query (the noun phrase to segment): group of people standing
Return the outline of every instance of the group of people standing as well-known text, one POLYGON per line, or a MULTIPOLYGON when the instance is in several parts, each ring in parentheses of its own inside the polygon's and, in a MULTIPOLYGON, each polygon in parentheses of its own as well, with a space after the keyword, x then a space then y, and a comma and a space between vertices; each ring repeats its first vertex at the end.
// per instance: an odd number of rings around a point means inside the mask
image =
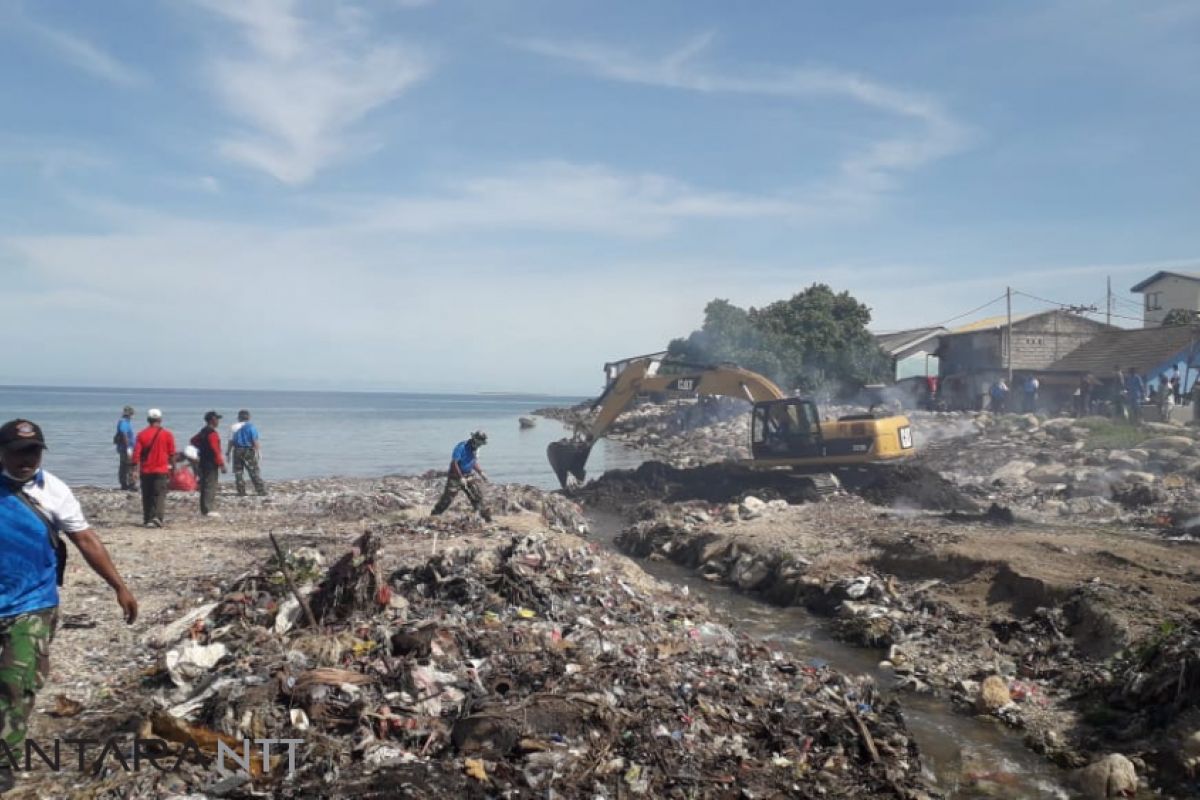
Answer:
POLYGON ((136 409, 125 405, 113 439, 118 455, 119 482, 123 490, 141 492, 144 526, 155 528, 164 525, 166 495, 169 489, 190 491, 198 488, 200 512, 206 517, 219 517, 216 507, 219 474, 227 472, 227 461, 233 461, 236 488, 239 496, 246 495, 245 473, 248 473, 257 495, 266 496, 266 490, 260 471, 261 446, 259 433, 248 410, 239 410, 237 423, 232 427, 227 445, 223 452, 219 428, 221 416, 215 409, 204 414, 204 427, 192 436, 183 452, 177 451, 175 435, 163 425, 163 412, 156 408, 148 409, 145 427, 134 436, 132 421, 136 409))

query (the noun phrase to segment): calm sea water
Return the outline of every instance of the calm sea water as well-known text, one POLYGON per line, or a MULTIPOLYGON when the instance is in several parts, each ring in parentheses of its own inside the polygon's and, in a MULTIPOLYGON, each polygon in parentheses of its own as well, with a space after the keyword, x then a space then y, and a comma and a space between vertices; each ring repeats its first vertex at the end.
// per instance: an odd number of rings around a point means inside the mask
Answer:
MULTIPOLYGON (((557 489, 557 483, 545 457, 546 444, 567 434, 564 425, 541 417, 533 429, 519 430, 518 418, 536 408, 573 404, 582 398, 497 394, 439 394, 21 387, 0 387, 0 422, 17 417, 29 418, 43 427, 49 446, 44 465, 72 485, 117 486, 116 458, 112 435, 124 404, 135 406, 134 432, 145 426, 145 411, 153 406, 163 411, 165 427, 173 431, 180 449, 203 425, 203 413, 212 408, 224 415, 221 431, 223 444, 240 408, 249 409, 262 437, 264 477, 267 481, 317 477, 376 477, 388 474, 417 474, 446 467, 453 446, 478 428, 488 432, 490 443, 481 450, 479 461, 492 479, 557 489)), ((588 465, 590 476, 607 469, 636 466, 639 455, 606 440, 595 448, 588 465)))

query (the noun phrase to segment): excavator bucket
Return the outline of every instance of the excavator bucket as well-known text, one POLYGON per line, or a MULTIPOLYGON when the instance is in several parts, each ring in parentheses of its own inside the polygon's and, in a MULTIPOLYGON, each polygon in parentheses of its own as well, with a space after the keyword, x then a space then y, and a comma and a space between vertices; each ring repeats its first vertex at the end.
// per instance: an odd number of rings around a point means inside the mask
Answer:
POLYGON ((568 475, 574 476, 577 482, 582 483, 586 474, 585 467, 592 448, 591 443, 570 439, 562 439, 549 444, 547 448, 547 457, 563 489, 568 488, 568 475))

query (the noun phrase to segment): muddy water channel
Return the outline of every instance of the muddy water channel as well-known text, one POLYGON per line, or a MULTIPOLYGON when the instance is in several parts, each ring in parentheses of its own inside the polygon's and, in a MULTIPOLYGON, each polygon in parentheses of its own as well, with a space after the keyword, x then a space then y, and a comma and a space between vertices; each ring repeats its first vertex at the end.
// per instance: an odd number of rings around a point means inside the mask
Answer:
MULTIPOLYGON (((1019 734, 993 723, 956 713, 947 702, 906 692, 898 696, 910 730, 919 745, 926 767, 947 796, 961 800, 972 798, 1073 798, 1064 772, 1024 747, 1019 734)), ((690 595, 703 600, 720 613, 733 630, 755 636, 813 666, 828 665, 841 672, 871 675, 882 690, 894 683, 890 673, 878 668, 882 653, 841 643, 829 636, 821 619, 798 607, 779 608, 704 579, 686 568, 667 561, 644 559, 637 562, 649 575, 687 589, 690 595)), ((615 540, 626 525, 617 514, 588 509, 592 540, 620 553, 615 540)))

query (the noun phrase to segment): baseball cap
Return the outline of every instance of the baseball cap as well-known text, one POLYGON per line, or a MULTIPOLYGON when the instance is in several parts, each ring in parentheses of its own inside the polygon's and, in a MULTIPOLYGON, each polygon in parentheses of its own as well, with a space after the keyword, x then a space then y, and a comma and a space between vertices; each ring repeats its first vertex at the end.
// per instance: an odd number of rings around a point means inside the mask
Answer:
POLYGON ((243 409, 238 411, 237 418, 240 420, 249 420, 251 416, 249 410, 243 409))
POLYGON ((18 450, 36 446, 43 449, 47 449, 41 428, 33 422, 23 419, 14 419, 0 426, 0 448, 7 450, 18 450))
POLYGON ((480 431, 476 431, 471 434, 470 438, 476 442, 481 445, 486 445, 488 441, 487 433, 480 431))
POLYGON ((130 405, 126 405, 123 409, 123 415, 127 416, 131 416, 135 413, 135 409, 130 405))
POLYGON ((161 420, 163 416, 162 411, 156 408, 150 408, 147 413, 147 418, 150 420, 161 420))
POLYGON ((206 412, 203 419, 207 422, 214 420, 218 420, 222 418, 220 414, 214 410, 209 410, 211 411, 206 412))

